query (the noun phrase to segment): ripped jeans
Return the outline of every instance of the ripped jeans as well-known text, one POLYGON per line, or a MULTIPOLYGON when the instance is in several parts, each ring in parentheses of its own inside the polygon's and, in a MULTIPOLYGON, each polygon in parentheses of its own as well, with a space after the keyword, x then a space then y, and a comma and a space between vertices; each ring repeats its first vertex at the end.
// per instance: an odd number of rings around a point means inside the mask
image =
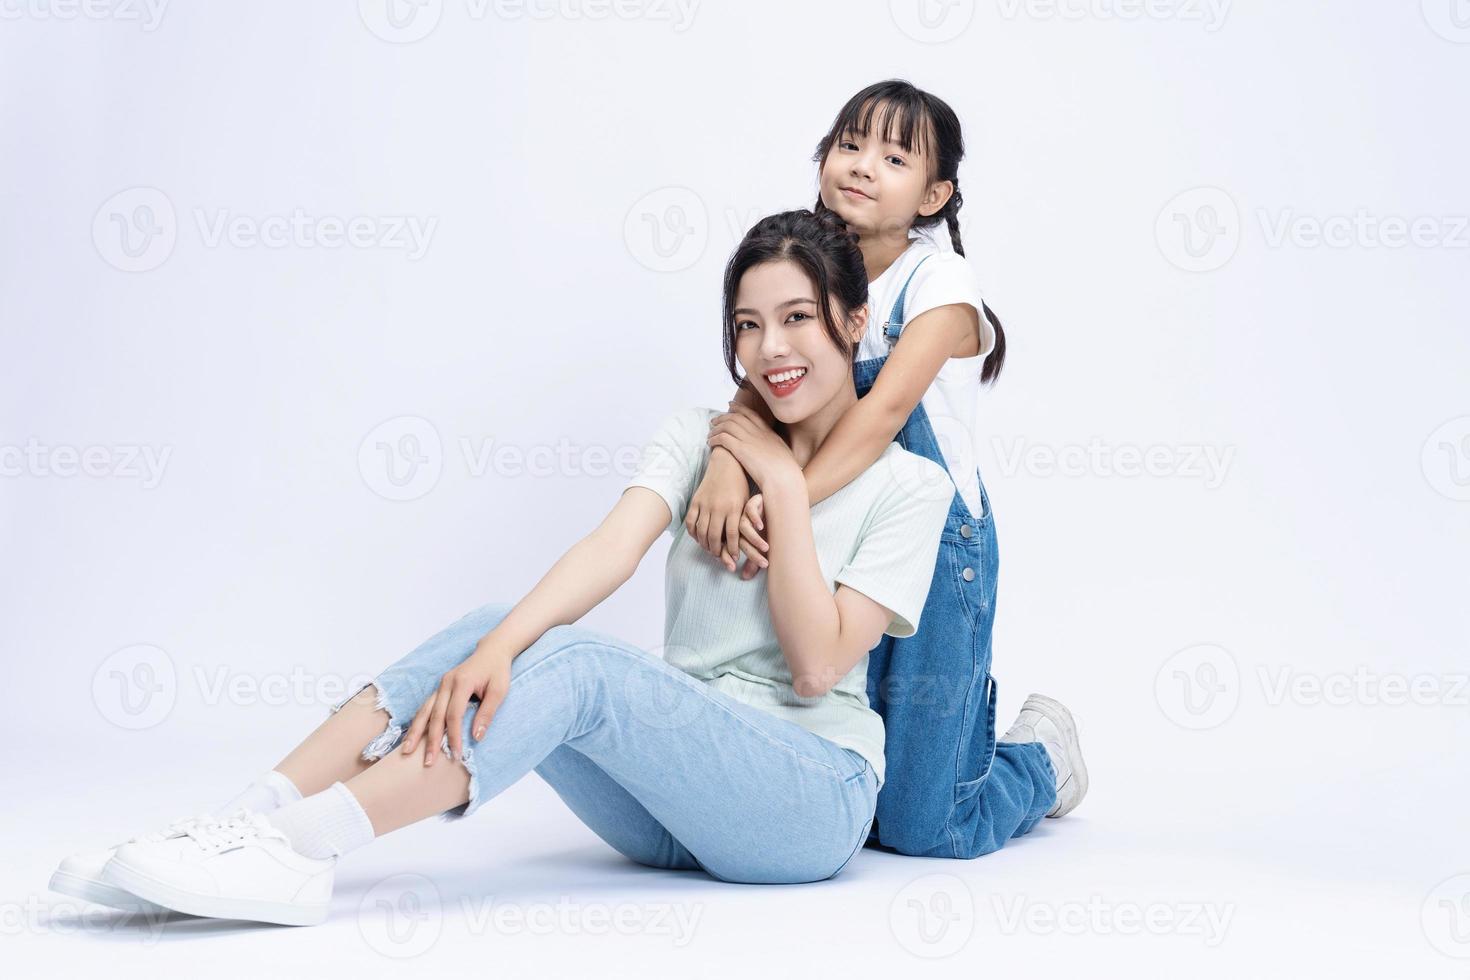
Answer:
MULTIPOLYGON (((866 840, 876 807, 876 775, 861 754, 720 692, 656 656, 613 637, 562 624, 552 628, 512 660, 510 688, 478 743, 469 736, 473 710, 464 713, 463 761, 470 773, 469 800, 444 814, 447 819, 466 816, 534 769, 589 828, 635 863, 671 869, 699 869, 721 881, 747 883, 797 883, 829 879, 843 870, 866 840)), ((447 672, 472 654, 479 640, 508 614, 512 605, 494 603, 464 616, 376 676, 377 706, 389 714, 388 728, 365 747, 363 759, 376 760, 399 744, 404 730, 447 672)), ((361 687, 331 709, 335 712, 361 691, 361 687)))

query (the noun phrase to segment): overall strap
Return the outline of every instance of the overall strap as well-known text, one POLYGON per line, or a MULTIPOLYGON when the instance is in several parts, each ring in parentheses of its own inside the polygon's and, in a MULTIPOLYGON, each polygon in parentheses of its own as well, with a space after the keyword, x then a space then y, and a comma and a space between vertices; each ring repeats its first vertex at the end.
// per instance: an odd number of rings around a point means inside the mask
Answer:
POLYGON ((907 290, 919 268, 931 255, 925 255, 915 266, 901 288, 895 303, 885 324, 885 336, 890 349, 896 344, 904 322, 903 313, 907 290))

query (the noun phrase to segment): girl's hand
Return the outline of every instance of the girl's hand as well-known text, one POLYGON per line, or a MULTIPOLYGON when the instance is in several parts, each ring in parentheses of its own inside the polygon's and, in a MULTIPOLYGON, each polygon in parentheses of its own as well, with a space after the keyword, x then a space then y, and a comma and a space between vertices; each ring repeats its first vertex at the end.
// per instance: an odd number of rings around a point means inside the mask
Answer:
POLYGON ((704 478, 692 497, 686 513, 685 527, 688 533, 704 550, 724 563, 729 571, 734 571, 741 544, 741 515, 747 505, 750 494, 747 478, 743 468, 731 455, 721 453, 712 455, 704 478))
POLYGON ((758 486, 765 487, 769 481, 784 475, 794 474, 799 477, 801 470, 787 444, 757 412, 737 402, 732 402, 730 412, 719 415, 712 419, 708 445, 722 447, 730 451, 758 486))
POLYGON ((482 645, 461 664, 443 675, 438 690, 425 701, 411 723, 404 738, 402 750, 407 755, 422 741, 425 753, 424 766, 431 765, 447 731, 451 759, 462 759, 464 755, 461 736, 465 711, 471 695, 479 698, 479 704, 474 714, 472 737, 479 740, 491 722, 494 714, 508 692, 510 684, 511 658, 502 651, 482 645))
POLYGON ((757 493, 751 497, 747 503, 740 522, 741 537, 748 558, 741 570, 742 581, 750 581, 760 570, 769 567, 769 562, 764 553, 770 546, 756 532, 764 530, 763 517, 763 494, 757 493))

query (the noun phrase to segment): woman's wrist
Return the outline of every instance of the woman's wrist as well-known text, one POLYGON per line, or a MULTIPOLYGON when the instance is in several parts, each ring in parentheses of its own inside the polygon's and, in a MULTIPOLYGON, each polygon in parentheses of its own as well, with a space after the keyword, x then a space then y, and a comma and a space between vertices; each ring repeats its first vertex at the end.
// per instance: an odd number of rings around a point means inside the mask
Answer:
POLYGON ((804 474, 800 468, 794 465, 787 469, 783 469, 769 476, 760 487, 764 502, 764 507, 768 511, 774 507, 799 506, 804 510, 810 508, 809 497, 804 474))

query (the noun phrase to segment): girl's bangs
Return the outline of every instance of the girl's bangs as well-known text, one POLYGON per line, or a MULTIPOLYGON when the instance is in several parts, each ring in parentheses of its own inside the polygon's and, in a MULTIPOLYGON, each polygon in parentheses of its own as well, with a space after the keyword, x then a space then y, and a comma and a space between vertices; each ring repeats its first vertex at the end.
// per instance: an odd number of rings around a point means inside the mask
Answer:
POLYGON ((834 124, 828 143, 834 143, 845 132, 852 132, 866 138, 875 132, 881 134, 880 138, 897 144, 906 152, 918 152, 928 156, 929 130, 928 113, 916 91, 885 95, 873 95, 864 100, 850 102, 839 115, 834 124))

